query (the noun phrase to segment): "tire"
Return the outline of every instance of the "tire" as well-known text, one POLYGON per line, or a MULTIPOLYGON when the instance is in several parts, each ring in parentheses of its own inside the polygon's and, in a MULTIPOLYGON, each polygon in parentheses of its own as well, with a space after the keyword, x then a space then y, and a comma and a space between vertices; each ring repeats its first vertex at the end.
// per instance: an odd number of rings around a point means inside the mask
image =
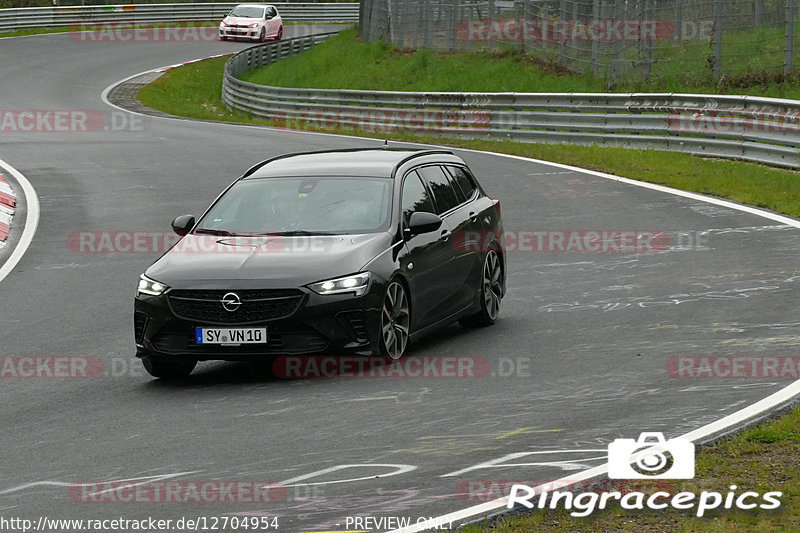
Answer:
POLYGON ((380 323, 380 350, 382 355, 395 359, 402 357, 409 343, 410 325, 410 311, 408 294, 403 284, 395 280, 390 282, 387 288, 382 309, 380 323))
POLYGON ((284 27, 282 24, 279 29, 277 35, 276 33, 275 41, 279 41, 283 39, 284 31, 284 27))
POLYGON ((459 321, 462 326, 467 327, 483 327, 491 325, 495 323, 499 317, 500 305, 503 294, 502 292, 503 268, 496 250, 490 249, 487 253, 484 263, 481 287, 481 309, 473 315, 464 318, 459 321))
POLYGON ((168 380, 186 377, 192 372, 198 361, 190 360, 169 361, 161 358, 145 357, 142 361, 144 368, 150 375, 154 377, 168 380))
POLYGON ((259 41, 257 42, 266 42, 267 38, 266 28, 262 28, 262 29, 257 40, 259 41))

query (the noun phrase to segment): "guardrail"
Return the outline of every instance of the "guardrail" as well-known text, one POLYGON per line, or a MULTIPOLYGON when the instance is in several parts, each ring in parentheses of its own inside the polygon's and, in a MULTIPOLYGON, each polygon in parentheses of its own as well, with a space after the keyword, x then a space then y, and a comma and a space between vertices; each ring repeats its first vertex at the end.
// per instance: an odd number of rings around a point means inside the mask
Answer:
MULTIPOLYGON (((98 23, 137 23, 221 20, 238 2, 232 3, 197 3, 112 5, 0 9, 0 32, 13 31, 27 28, 77 26, 98 23)), ((359 3, 275 3, 284 21, 291 22, 328 23, 358 21, 359 3)))
POLYGON ((283 124, 309 122, 325 128, 350 128, 376 132, 406 131, 468 138, 507 139, 518 141, 676 151, 713 157, 747 160, 781 167, 800 168, 800 101, 758 97, 681 94, 511 93, 435 93, 285 88, 259 85, 239 80, 243 73, 305 50, 330 37, 333 32, 254 46, 234 55, 225 65, 222 98, 227 106, 248 112, 255 116, 277 120, 283 124))

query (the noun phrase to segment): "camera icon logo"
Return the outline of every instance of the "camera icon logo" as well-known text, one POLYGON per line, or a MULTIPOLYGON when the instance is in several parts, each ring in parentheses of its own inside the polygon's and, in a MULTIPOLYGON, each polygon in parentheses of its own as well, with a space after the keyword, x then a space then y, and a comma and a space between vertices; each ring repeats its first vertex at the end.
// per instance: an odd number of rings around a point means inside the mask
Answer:
POLYGON ((631 439, 617 439, 608 445, 608 475, 610 479, 692 479, 695 474, 695 445, 690 440, 678 439, 665 440, 662 433, 654 432, 642 432, 637 440, 631 439))

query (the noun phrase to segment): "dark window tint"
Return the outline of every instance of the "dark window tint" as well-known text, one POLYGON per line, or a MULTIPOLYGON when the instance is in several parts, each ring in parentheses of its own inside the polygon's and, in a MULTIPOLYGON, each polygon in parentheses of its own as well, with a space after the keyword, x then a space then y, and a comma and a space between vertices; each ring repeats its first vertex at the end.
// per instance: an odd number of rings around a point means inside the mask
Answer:
POLYGON ((403 184, 402 195, 402 208, 404 220, 406 227, 412 213, 421 211, 424 212, 435 212, 432 200, 428 191, 419 177, 416 172, 412 171, 407 175, 403 184))
POLYGON ((446 166, 448 170, 453 177, 456 183, 467 199, 471 198, 477 187, 472 176, 467 171, 460 167, 452 166, 446 166))
POLYGON ((452 185, 442 168, 438 166, 430 166, 419 169, 419 171, 428 182, 431 188, 438 207, 438 212, 443 213, 457 206, 460 202, 452 185))

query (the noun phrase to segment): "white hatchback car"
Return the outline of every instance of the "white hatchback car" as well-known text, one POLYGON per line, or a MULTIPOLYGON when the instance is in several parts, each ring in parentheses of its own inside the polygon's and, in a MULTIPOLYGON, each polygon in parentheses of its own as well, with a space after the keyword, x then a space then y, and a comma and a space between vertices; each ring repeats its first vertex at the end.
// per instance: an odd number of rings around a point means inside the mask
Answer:
POLYGON ((219 25, 219 40, 242 38, 264 42, 269 39, 281 40, 284 33, 284 25, 276 7, 272 5, 260 4, 243 4, 235 6, 219 25))

